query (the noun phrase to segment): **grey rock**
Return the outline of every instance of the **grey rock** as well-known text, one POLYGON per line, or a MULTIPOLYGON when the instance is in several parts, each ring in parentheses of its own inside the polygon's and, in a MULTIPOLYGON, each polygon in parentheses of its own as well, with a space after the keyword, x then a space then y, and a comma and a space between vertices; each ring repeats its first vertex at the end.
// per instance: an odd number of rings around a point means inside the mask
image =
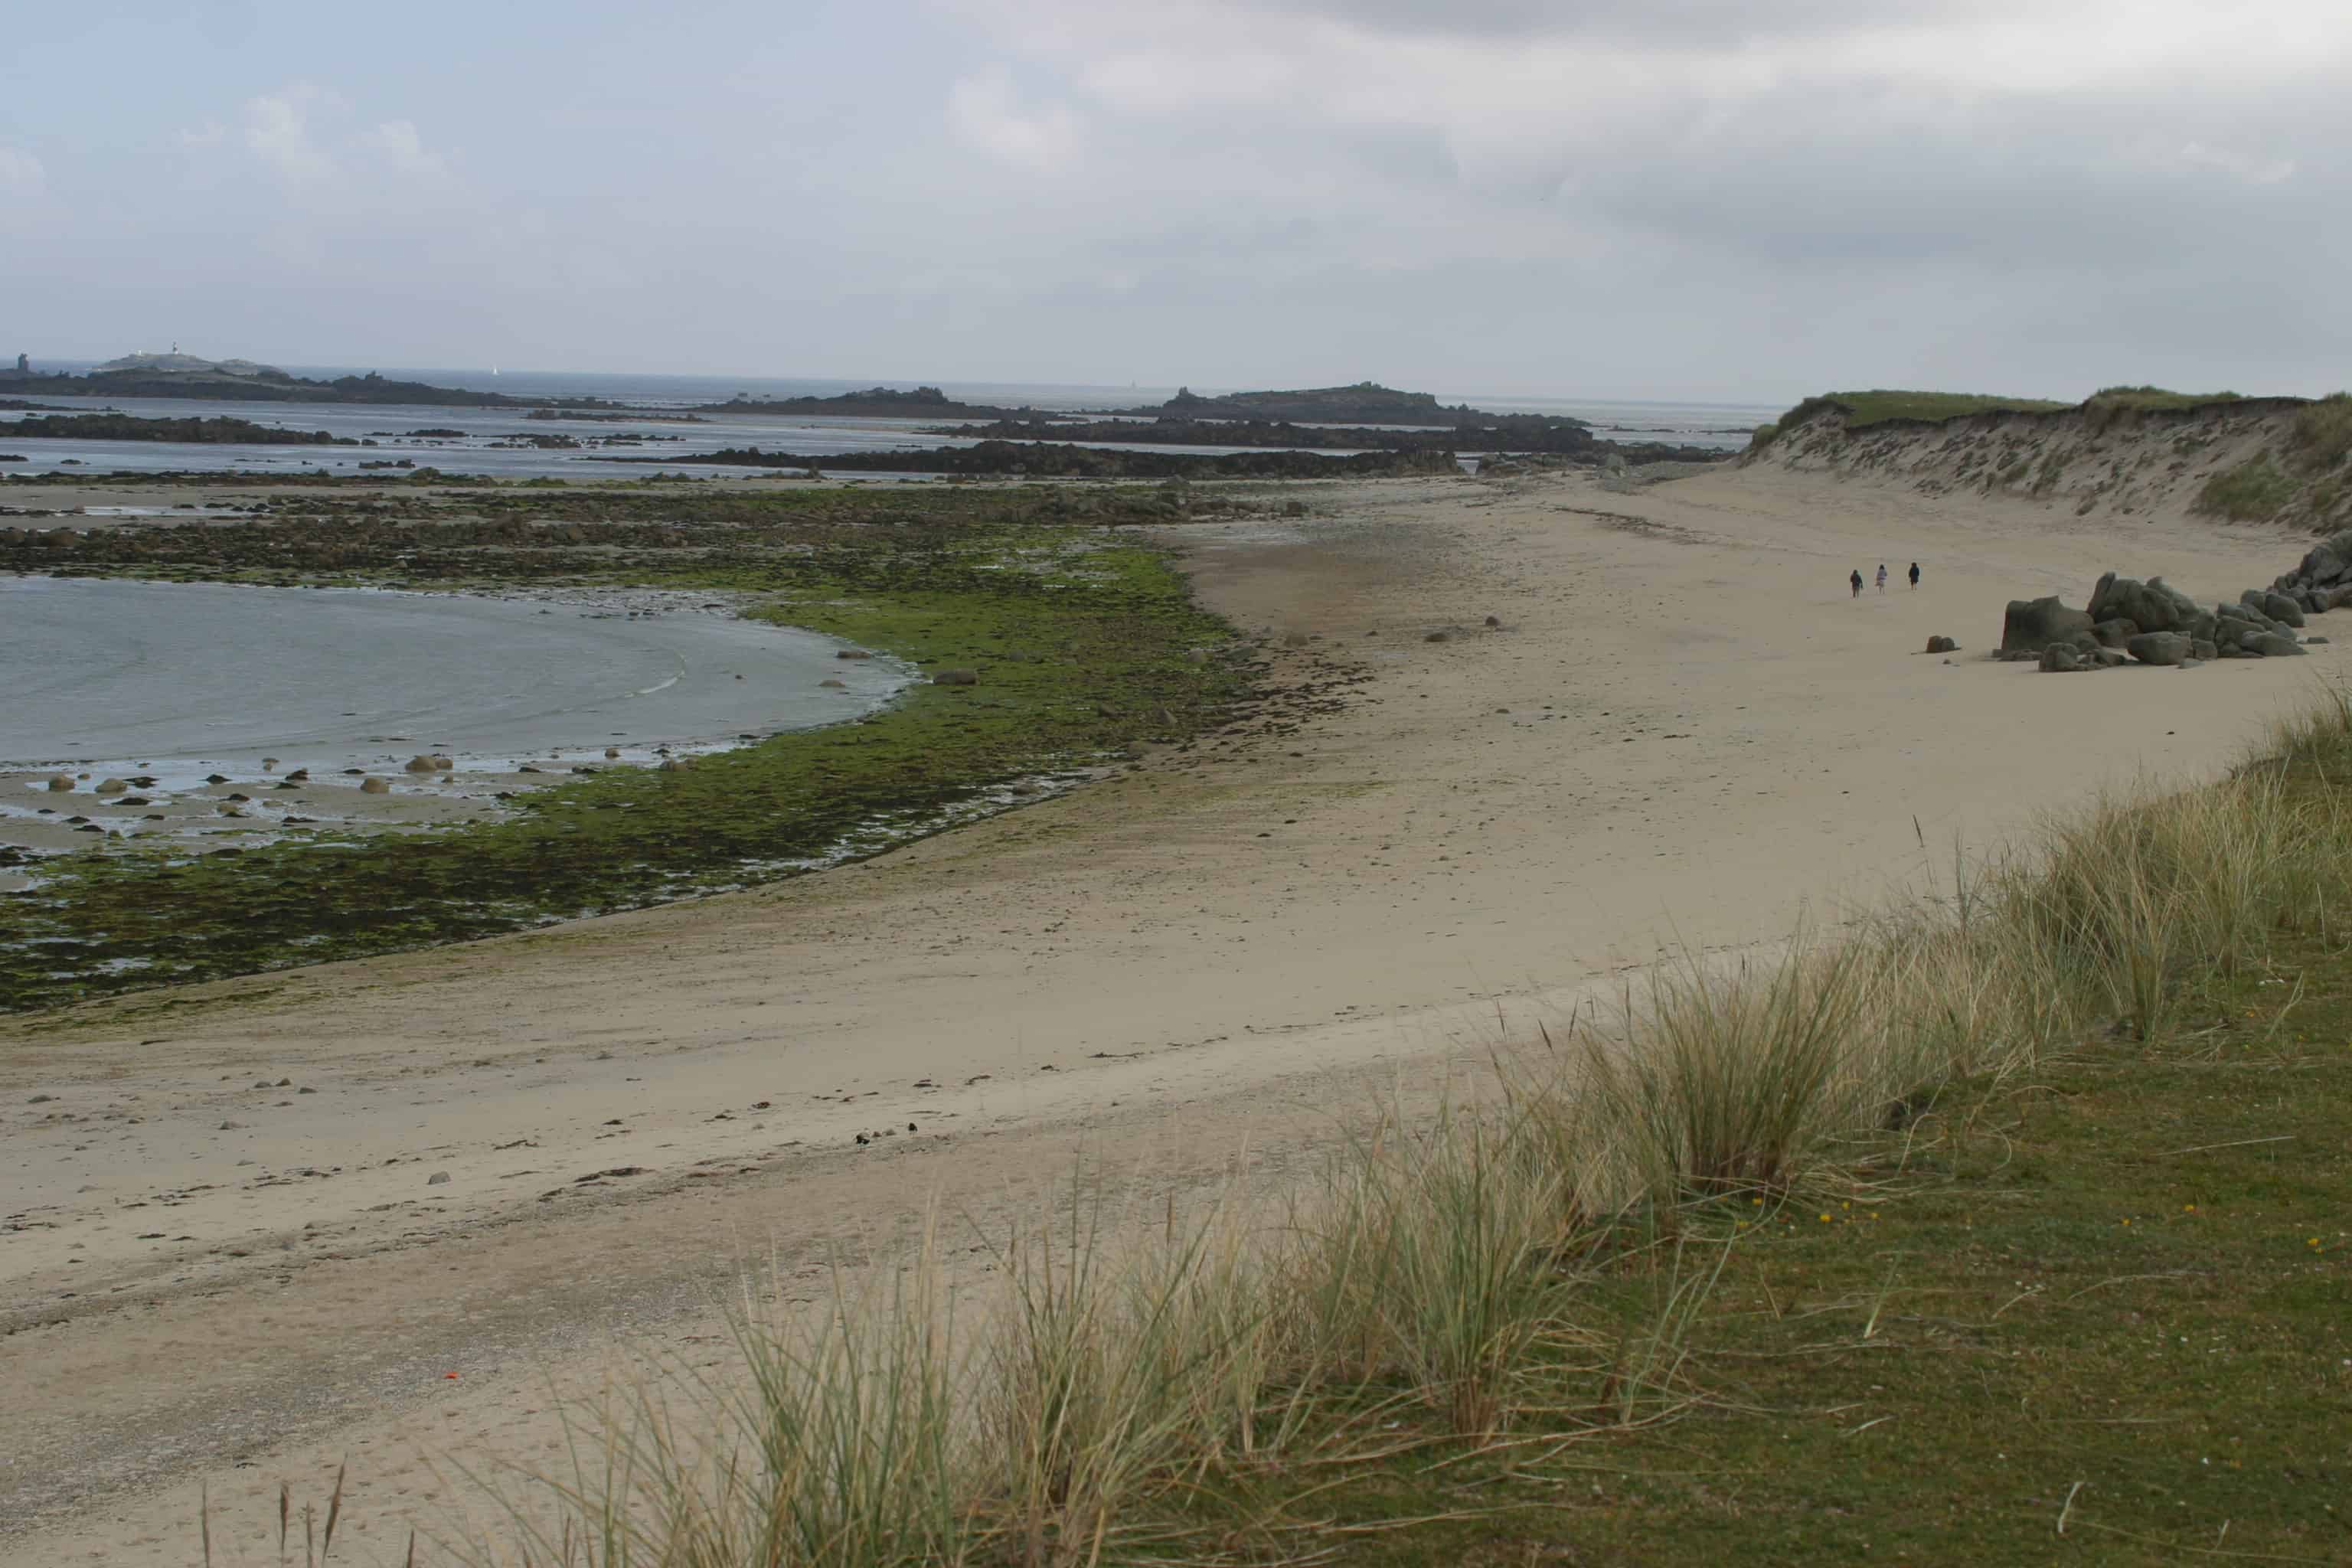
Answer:
POLYGON ((2265 658, 2302 656, 2305 649, 2292 637, 2281 633, 2263 633, 2245 642, 2246 650, 2265 658))
POLYGON ((70 792, 74 786, 74 781, 69 775, 57 774, 48 778, 46 786, 48 791, 55 793, 70 792))
POLYGON ((450 1184, 452 1178, 449 1173, 443 1172, 434 1173, 428 1177, 426 1184, 430 1187, 450 1184))
POLYGON ((2218 650, 2214 642, 2210 638, 2192 639, 2191 647, 2192 657, 2199 660, 2212 660, 2218 657, 2218 650))
POLYGON ((1943 636, 1931 636, 1927 640, 1925 651, 1929 654, 1936 654, 1958 651, 1959 646, 1954 638, 1943 636))
POLYGON ((2116 649, 2125 647, 2131 637, 2140 634, 2143 629, 2138 624, 2128 619, 2117 617, 2097 622, 2093 628, 2093 636, 2103 647, 2116 649))
POLYGON ((2142 663, 2158 666, 2177 666, 2191 656, 2191 639, 2176 633, 2160 631, 2143 633, 2130 639, 2126 648, 2131 658, 2142 663))
POLYGON ((2328 645, 2332 639, 2324 636, 2314 636, 2303 639, 2305 647, 2328 645))
POLYGON ((2005 612, 2000 650, 2005 655, 2036 653, 2054 643, 2071 643, 2077 636, 2088 636, 2094 624, 2088 614, 2066 606, 2053 595, 2031 601, 2011 601, 2005 612))
POLYGON ((2080 672, 2091 668, 2070 644, 2053 642, 2043 649, 2038 661, 2040 669, 2044 672, 2080 672))
POLYGON ((390 786, 388 781, 378 777, 367 776, 362 779, 359 787, 362 793, 378 795, 390 793, 390 786))
POLYGON ((2300 627, 2304 623, 2304 613, 2299 605, 2286 594, 2273 591, 2262 595, 2262 609, 2273 619, 2290 627, 2300 627))

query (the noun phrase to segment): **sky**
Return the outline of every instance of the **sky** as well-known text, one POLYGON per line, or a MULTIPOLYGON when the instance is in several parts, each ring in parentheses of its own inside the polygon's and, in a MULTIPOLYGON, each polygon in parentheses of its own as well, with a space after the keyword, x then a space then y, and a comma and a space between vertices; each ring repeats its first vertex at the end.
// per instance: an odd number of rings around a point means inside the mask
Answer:
POLYGON ((12 9, 0 61, 0 352, 81 359, 163 347, 280 363, 1229 387, 1378 381, 1423 391, 1776 402, 1830 388, 1912 386, 2074 397, 2114 383, 2317 395, 2352 381, 2352 6, 2335 0, 720 0, 351 5, 256 0, 81 0, 12 9))

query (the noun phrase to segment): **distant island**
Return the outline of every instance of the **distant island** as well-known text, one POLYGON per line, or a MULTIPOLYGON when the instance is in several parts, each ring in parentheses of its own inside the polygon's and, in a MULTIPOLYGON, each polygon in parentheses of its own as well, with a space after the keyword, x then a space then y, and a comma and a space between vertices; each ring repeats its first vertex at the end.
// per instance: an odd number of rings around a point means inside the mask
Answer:
POLYGON ((1029 416, 1031 409, 966 404, 948 398, 940 388, 922 385, 908 391, 878 386, 826 397, 809 395, 782 399, 755 399, 740 393, 729 401, 695 405, 694 413, 799 415, 840 417, 907 417, 996 419, 1029 416))
MULTIPOLYGON (((1465 405, 1446 407, 1433 394, 1401 391, 1368 380, 1344 387, 1244 392, 1205 397, 1181 387, 1164 405, 1110 412, 1163 416, 1353 424, 1396 424, 1443 426, 1454 425, 1461 418, 1489 419, 1498 416, 1465 405)), ((1583 422, 1562 417, 1553 423, 1580 424, 1583 422)))
POLYGON ((333 404, 376 404, 488 407, 612 409, 622 405, 596 397, 521 398, 386 378, 377 373, 319 380, 298 377, 279 368, 243 359, 208 360, 175 352, 132 353, 95 367, 85 375, 37 373, 23 367, 0 367, 0 394, 36 393, 54 396, 169 398, 333 404))

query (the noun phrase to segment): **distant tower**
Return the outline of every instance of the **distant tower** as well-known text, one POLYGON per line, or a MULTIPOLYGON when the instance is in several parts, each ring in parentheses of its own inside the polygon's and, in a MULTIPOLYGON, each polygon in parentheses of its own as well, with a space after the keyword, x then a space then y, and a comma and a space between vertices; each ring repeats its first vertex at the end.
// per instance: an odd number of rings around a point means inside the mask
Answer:
POLYGON ((16 371, 21 375, 29 375, 30 370, 28 356, 21 352, 16 359, 16 371))

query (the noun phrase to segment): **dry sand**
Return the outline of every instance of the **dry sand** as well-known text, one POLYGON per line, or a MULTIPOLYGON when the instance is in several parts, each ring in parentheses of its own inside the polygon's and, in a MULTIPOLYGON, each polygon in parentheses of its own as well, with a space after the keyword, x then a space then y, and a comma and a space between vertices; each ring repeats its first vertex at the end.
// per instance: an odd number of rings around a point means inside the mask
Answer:
POLYGON ((1383 482, 1318 491, 1309 520, 1183 530, 1201 593, 1242 626, 1314 639, 1282 655, 1298 676, 1346 692, 1284 733, 1203 741, 1074 795, 799 882, 461 948, 150 995, 0 1035, 0 1374, 13 1417, 0 1443, 0 1564, 189 1562, 199 1484, 253 1561, 281 1478, 315 1500, 349 1454, 352 1561, 397 1556, 404 1521, 450 1500, 425 1452, 551 1461, 554 1401, 645 1347, 718 1360, 709 1293, 772 1247, 793 1277, 836 1240, 879 1237, 935 1192, 984 1220, 1093 1146, 1179 1183, 1206 1179, 1248 1141, 1280 1163, 1312 1146, 1381 1074, 1418 1073, 1593 991, 1675 941, 1721 947, 1778 939, 1803 907, 1831 917, 2105 787, 2211 775, 2335 672, 2344 652, 2054 681, 1984 658, 2008 597, 2085 591, 2111 565, 2223 597, 2294 563, 2298 541, 2171 518, 2093 525, 2031 502, 1947 498, 1780 471, 1716 474, 1619 496, 1578 479, 1383 482), (1893 587, 1850 601, 1845 574, 1885 561, 1893 587), (1938 632, 1963 644, 1951 658, 1917 653, 1938 632))

